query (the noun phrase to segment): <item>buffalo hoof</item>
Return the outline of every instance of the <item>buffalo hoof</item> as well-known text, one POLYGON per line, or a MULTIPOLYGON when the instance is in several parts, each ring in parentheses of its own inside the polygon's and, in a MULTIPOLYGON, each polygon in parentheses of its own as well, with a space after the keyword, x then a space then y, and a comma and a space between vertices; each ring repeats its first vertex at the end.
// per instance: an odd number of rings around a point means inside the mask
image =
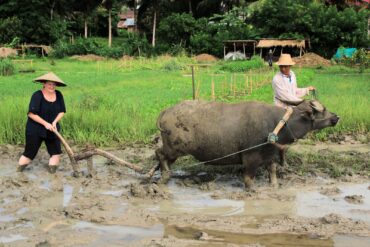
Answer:
POLYGON ((169 182, 170 178, 170 171, 162 171, 161 173, 161 177, 158 181, 158 184, 167 184, 169 182))
POLYGON ((279 188, 279 184, 276 182, 278 181, 270 183, 270 185, 271 187, 276 189, 279 188))

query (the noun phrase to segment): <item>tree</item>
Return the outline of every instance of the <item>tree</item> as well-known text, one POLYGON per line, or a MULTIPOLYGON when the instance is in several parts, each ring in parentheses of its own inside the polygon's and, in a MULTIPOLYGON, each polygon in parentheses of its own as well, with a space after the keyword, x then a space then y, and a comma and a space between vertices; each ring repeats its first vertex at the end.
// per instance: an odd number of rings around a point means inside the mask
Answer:
POLYGON ((102 5, 107 9, 108 13, 108 47, 111 47, 112 43, 112 15, 111 17, 113 5, 115 1, 113 0, 103 0, 102 5))
POLYGON ((82 1, 78 1, 74 2, 73 9, 78 11, 82 13, 83 14, 84 24, 84 37, 87 38, 88 32, 88 27, 87 22, 88 24, 88 19, 91 13, 101 4, 101 0, 80 0, 82 1))

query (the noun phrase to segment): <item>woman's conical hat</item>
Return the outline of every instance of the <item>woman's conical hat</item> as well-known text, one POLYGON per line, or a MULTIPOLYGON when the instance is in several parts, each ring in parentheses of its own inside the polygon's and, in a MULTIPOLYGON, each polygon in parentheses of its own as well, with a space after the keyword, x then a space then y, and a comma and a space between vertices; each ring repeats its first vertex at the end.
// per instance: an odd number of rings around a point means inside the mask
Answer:
POLYGON ((52 72, 50 72, 48 73, 43 75, 33 80, 33 81, 42 83, 49 82, 55 82, 57 86, 67 86, 61 79, 52 72))

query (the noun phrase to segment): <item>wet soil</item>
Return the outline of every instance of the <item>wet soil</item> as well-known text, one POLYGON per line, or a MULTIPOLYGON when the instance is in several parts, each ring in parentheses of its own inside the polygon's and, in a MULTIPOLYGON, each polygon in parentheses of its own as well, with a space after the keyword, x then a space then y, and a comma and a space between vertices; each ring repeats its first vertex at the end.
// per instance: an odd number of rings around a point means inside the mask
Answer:
MULTIPOLYGON (((94 157, 94 164, 97 174, 91 178, 84 176, 76 178, 71 176, 71 169, 67 156, 63 155, 63 160, 56 174, 49 174, 46 167, 48 158, 46 152, 42 149, 32 164, 22 173, 15 172, 16 164, 22 148, 8 145, 0 147, 0 246, 267 246, 367 246, 370 241, 370 194, 369 169, 370 145, 364 144, 342 145, 321 143, 314 145, 298 145, 291 147, 296 154, 289 159, 290 165, 280 168, 279 177, 279 188, 270 188, 265 170, 260 171, 253 191, 245 191, 238 169, 212 169, 212 167, 191 167, 193 160, 189 158, 180 159, 174 166, 171 180, 167 185, 157 184, 158 174, 150 181, 138 174, 117 165, 107 162, 104 158, 94 157), (328 157, 336 156, 344 158, 333 162, 345 162, 340 164, 331 163, 330 170, 315 159, 307 158, 306 153, 320 154, 329 163, 328 157), (331 165, 348 169, 337 176, 333 176, 331 165), (354 156, 359 164, 351 163, 354 156)), ((153 163, 154 148, 149 146, 136 146, 118 150, 109 151, 128 161, 143 164, 147 166, 153 163)), ((86 163, 81 162, 81 170, 87 175, 86 163)))

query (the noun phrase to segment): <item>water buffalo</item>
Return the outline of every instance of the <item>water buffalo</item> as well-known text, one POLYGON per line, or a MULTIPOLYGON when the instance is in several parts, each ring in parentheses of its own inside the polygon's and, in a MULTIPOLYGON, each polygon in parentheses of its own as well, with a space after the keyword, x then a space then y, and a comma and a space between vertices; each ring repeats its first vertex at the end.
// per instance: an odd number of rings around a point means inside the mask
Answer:
MULTIPOLYGON (((186 155, 191 155, 200 161, 207 161, 228 155, 265 142, 268 136, 274 129, 287 111, 283 108, 259 102, 228 103, 197 101, 184 101, 161 112, 158 118, 157 125, 160 130, 163 143, 163 146, 156 150, 156 156, 159 161, 163 180, 167 181, 169 177, 169 167, 179 157, 186 155)), ((291 116, 278 135, 278 144, 289 144, 302 137, 310 131, 336 125, 339 119, 337 115, 328 111, 316 100, 304 100, 294 108, 291 116)), ((271 185, 277 186, 276 171, 277 164, 273 161, 275 155, 279 154, 279 146, 272 144, 267 144, 258 148, 249 151, 243 152, 209 163, 218 165, 231 164, 241 164, 245 167, 244 180, 246 188, 251 188, 258 167, 264 165, 268 168, 271 185)))

